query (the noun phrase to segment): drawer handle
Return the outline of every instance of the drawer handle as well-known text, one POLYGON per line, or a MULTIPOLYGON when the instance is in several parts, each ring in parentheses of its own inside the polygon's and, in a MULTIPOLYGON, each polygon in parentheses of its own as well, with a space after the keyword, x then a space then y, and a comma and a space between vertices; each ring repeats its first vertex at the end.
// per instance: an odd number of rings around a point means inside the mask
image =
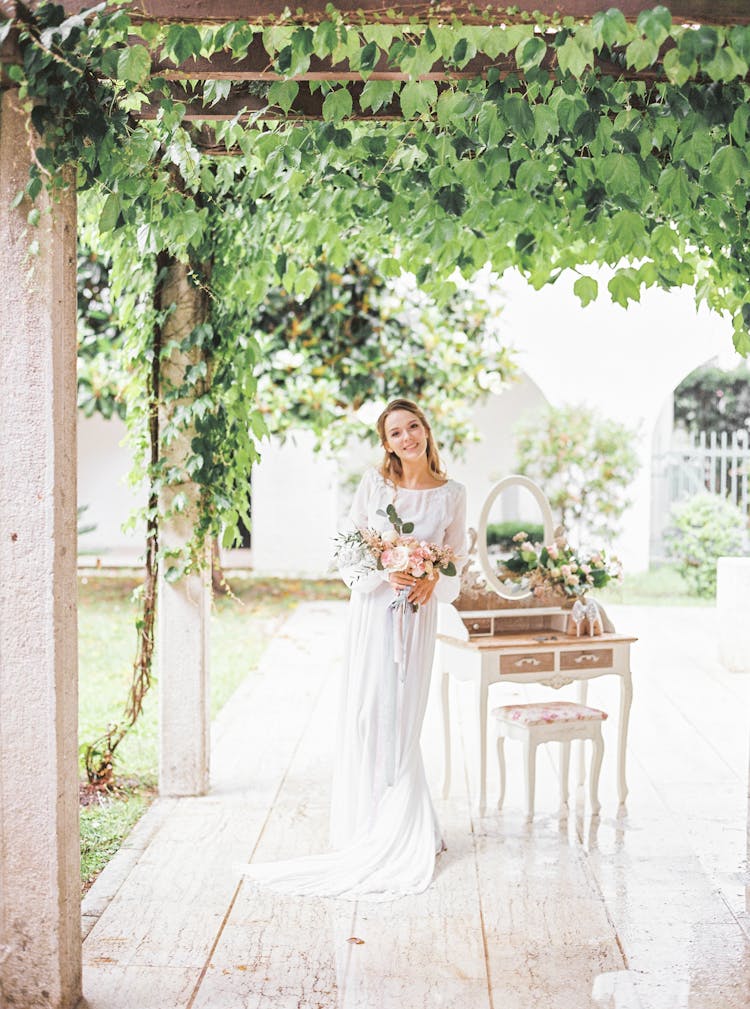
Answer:
POLYGON ((591 653, 587 653, 576 658, 574 661, 578 664, 589 662, 597 663, 599 660, 599 655, 591 653))
POLYGON ((514 664, 519 667, 526 665, 537 666, 541 664, 541 662, 539 659, 532 657, 526 657, 517 660, 514 664))

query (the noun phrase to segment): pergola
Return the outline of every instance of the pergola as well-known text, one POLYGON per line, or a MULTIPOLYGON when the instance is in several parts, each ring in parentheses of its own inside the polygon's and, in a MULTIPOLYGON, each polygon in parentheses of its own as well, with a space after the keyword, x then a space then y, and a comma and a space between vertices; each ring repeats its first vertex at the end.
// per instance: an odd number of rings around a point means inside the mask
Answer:
MULTIPOLYGON (((53 204, 43 193, 38 256, 28 259, 27 202, 12 207, 14 195, 25 186, 32 156, 28 125, 11 80, 3 77, 0 123, 0 239, 5 275, 1 293, 0 411, 4 453, 0 473, 0 772, 0 1001, 10 1007, 69 1009, 81 996, 77 725, 76 512, 76 199, 74 186, 63 190, 53 204)), ((209 787, 207 622, 209 591, 205 577, 193 576, 178 584, 160 584, 159 627, 161 714, 160 791, 167 796, 202 795, 209 787)), ((483 3, 401 1, 397 8, 375 0, 339 0, 338 11, 360 22, 401 24, 429 18, 483 25, 523 21, 531 13, 585 20, 610 7, 608 0, 525 0, 508 9, 483 3)), ((239 20, 314 24, 328 15, 321 1, 290 13, 281 0, 263 0, 252 5, 235 0, 139 0, 127 6, 136 21, 223 23, 239 20)), ((278 79, 259 45, 238 62, 222 55, 178 68, 157 64, 153 71, 174 80, 215 78, 239 82, 278 79)), ((324 59, 312 58, 287 119, 322 117, 322 95, 307 86, 314 81, 348 81, 356 96, 362 77, 324 59)), ((673 0, 672 18, 689 24, 750 25, 750 4, 737 0, 673 0)), ((188 283, 186 268, 173 260, 162 299, 178 305, 168 324, 175 333, 201 319, 200 298, 188 283)), ((209 109, 188 106, 188 120, 230 120, 240 111, 264 113, 265 102, 249 94, 230 95, 209 109)), ((513 69, 508 58, 474 57, 460 71, 437 63, 425 77, 438 83, 486 74, 492 66, 501 76, 513 69)), ((169 543, 184 544, 191 532, 189 511, 180 523, 172 520, 162 534, 169 543)), ((621 0, 619 7, 631 21, 653 4, 639 0, 621 0)), ((380 60, 371 73, 375 79, 406 79, 380 60)), ((363 112, 362 117, 402 118, 398 106, 388 105, 377 113, 363 112)), ((3 44, 0 63, 14 61, 12 35, 3 44)), ((190 363, 175 354, 165 367, 178 373, 190 363)), ((89 6, 79 0, 64 0, 65 11, 74 14, 89 6)), ((216 150, 215 139, 205 127, 200 137, 205 150, 216 150)), ((623 76, 622 67, 600 60, 601 71, 623 76)), ((15 16, 14 0, 0 0, 2 15, 15 16)), ((186 449, 184 443, 171 446, 176 457, 186 449)), ((653 79, 654 70, 628 74, 653 79)), ((144 106, 141 116, 154 116, 157 110, 144 106)))

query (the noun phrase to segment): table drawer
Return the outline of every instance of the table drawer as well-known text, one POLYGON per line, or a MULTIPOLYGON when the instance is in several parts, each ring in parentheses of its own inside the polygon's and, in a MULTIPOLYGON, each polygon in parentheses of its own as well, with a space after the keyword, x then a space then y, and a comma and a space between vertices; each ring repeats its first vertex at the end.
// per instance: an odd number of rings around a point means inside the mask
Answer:
POLYGON ((561 652, 560 665, 561 670, 576 670, 596 668, 611 668, 613 664, 613 650, 609 648, 591 648, 578 650, 561 652))
POLYGON ((470 637, 485 635, 492 635, 493 631, 493 625, 492 617, 466 617, 462 618, 464 625, 469 633, 470 637))
POLYGON ((500 674, 549 672, 554 671, 554 652, 536 652, 527 654, 504 655, 500 657, 500 674))

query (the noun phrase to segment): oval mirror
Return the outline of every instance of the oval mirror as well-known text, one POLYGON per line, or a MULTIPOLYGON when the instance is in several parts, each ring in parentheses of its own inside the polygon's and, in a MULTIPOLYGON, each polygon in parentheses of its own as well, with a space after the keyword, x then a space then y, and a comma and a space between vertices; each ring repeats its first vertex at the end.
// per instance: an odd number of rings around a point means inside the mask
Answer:
POLYGON ((551 543, 554 536, 554 521, 549 502, 538 484, 526 477, 519 475, 511 475, 499 481, 491 490, 484 504, 478 525, 477 546, 481 567, 488 582, 495 591, 504 598, 515 600, 526 598, 531 595, 531 590, 522 578, 503 576, 504 563, 511 555, 516 545, 512 537, 524 531, 529 540, 536 543, 551 543))

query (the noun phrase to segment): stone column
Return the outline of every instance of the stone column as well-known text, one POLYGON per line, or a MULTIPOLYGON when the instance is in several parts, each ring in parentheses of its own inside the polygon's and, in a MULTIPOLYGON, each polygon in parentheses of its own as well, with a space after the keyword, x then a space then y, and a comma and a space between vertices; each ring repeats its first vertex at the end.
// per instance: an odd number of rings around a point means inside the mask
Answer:
POLYGON ((67 1009, 77 1004, 81 991, 80 902, 77 734, 76 489, 76 196, 72 186, 51 204, 40 196, 41 222, 37 228, 27 227, 28 201, 13 209, 10 202, 27 181, 32 141, 14 89, 0 93, 0 242, 3 276, 0 295, 0 1005, 50 1009, 67 1009), (39 242, 37 255, 28 254, 31 240, 39 242))
MULTIPOLYGON (((209 784, 209 659, 210 561, 207 553, 203 572, 170 583, 165 577, 165 562, 161 562, 158 600, 158 629, 160 726, 159 788, 162 795, 181 796, 205 794, 209 784)), ((205 316, 204 295, 188 279, 187 266, 172 261, 167 268, 167 277, 162 287, 160 301, 162 307, 175 305, 163 330, 163 346, 180 342, 205 316)), ((163 523, 160 534, 161 547, 168 549, 180 549, 192 536, 198 487, 193 483, 185 483, 165 491, 161 504, 168 509, 177 494, 184 495, 188 505, 181 512, 163 523)), ((162 366, 162 391, 164 399, 169 389, 181 386, 186 370, 198 359, 174 349, 162 366)), ((190 444, 194 431, 188 429, 161 447, 171 463, 179 468, 192 452, 190 444)), ((162 409, 161 427, 180 402, 172 399, 162 409)))

